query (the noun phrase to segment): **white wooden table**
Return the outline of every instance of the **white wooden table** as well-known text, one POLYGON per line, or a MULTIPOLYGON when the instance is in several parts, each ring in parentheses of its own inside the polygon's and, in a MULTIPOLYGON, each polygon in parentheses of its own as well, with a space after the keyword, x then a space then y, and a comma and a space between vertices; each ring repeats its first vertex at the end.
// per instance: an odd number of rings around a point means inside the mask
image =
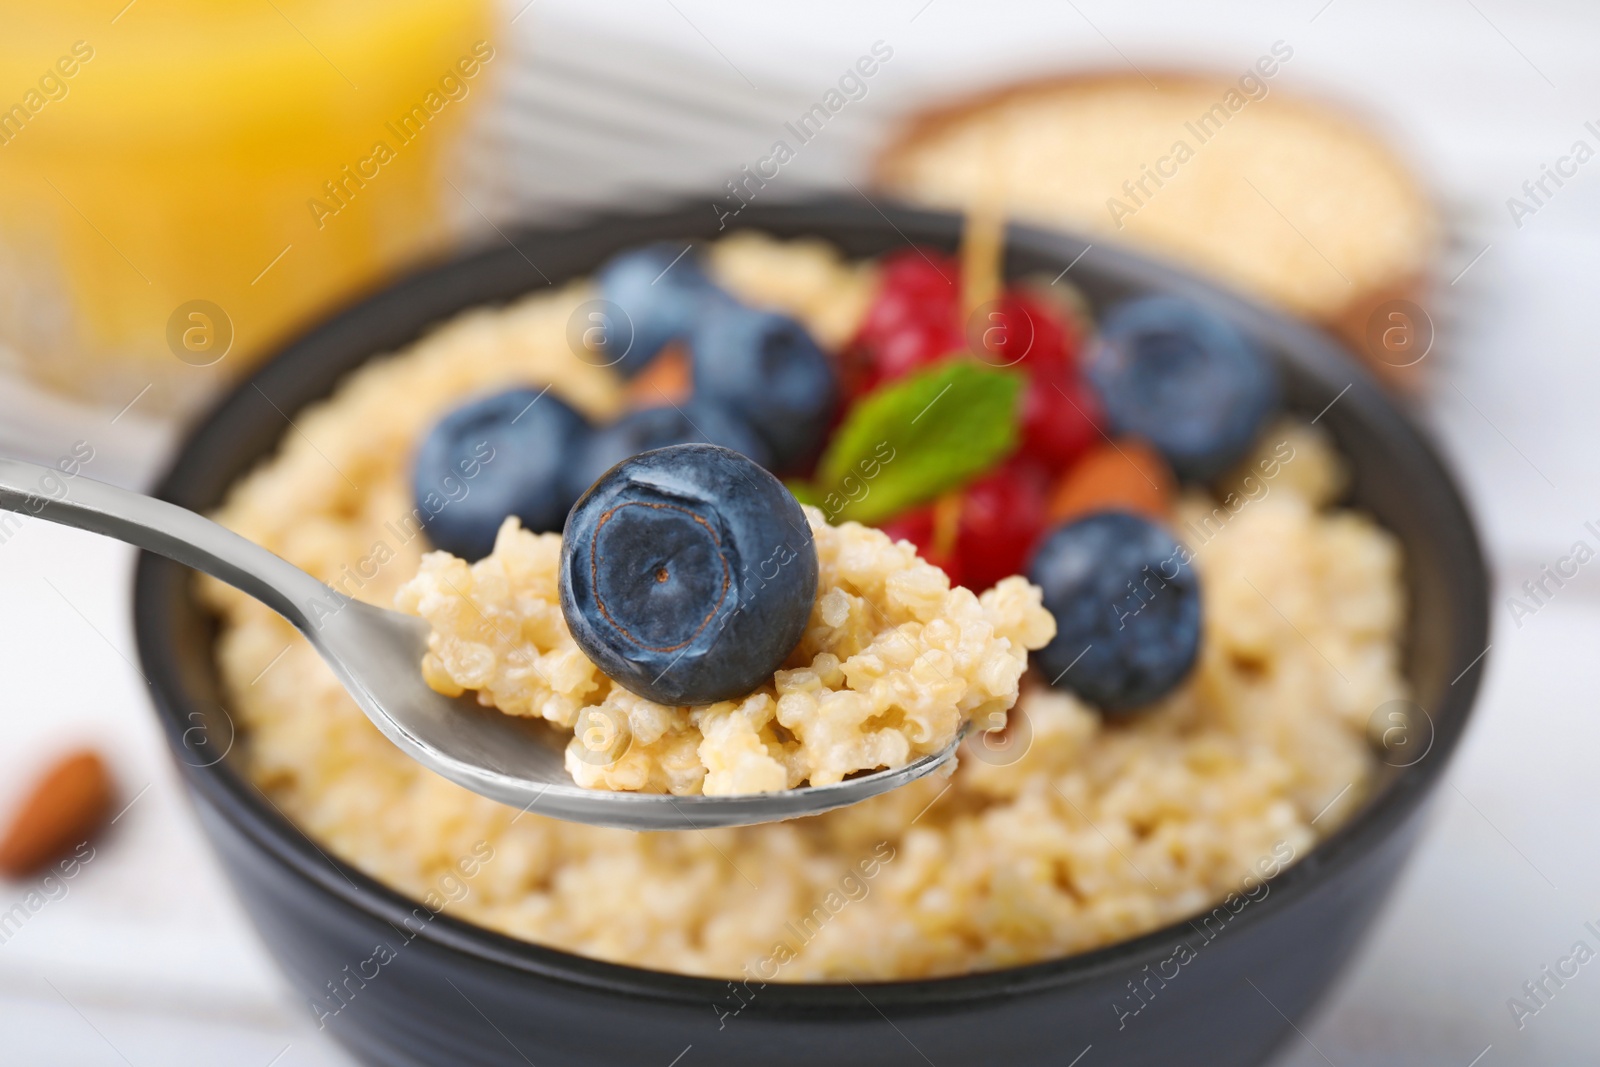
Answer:
MULTIPOLYGON (((501 131, 510 177, 480 167, 479 188, 496 189, 500 211, 549 211, 628 188, 717 186, 770 140, 762 131, 820 92, 878 38, 896 51, 839 135, 784 172, 795 192, 858 175, 863 151, 889 116, 930 95, 1070 62, 1112 67, 1192 61, 1240 69, 1279 37, 1296 48, 1280 84, 1337 93, 1368 110, 1395 134, 1444 196, 1456 225, 1451 301, 1433 394, 1424 409, 1474 499, 1498 574, 1493 651, 1477 722, 1432 811, 1432 824, 1396 896, 1334 995, 1285 1054, 1280 1067, 1365 1064, 1424 1065, 1575 1064, 1600 1057, 1600 963, 1586 967, 1519 1030, 1506 1002, 1599 922, 1600 719, 1593 698, 1600 619, 1600 567, 1587 568, 1546 607, 1516 626, 1504 599, 1600 519, 1600 372, 1593 357, 1594 279, 1600 278, 1600 162, 1593 162, 1518 230, 1503 203, 1600 118, 1600 9, 1575 3, 1514 4, 1507 0, 1429 0, 1398 7, 1369 0, 1218 4, 924 0, 872 5, 823 0, 784 9, 693 0, 535 0, 510 31, 521 41, 561 42, 620 27, 687 79, 745 97, 746 141, 709 136, 665 170, 643 150, 575 179, 560 158, 530 161, 527 148, 555 136, 534 105, 573 86, 532 69, 521 72, 501 131)), ((226 1064, 251 1067, 349 1064, 288 990, 221 879, 179 791, 134 666, 128 596, 131 553, 117 545, 34 522, 0 548, 0 655, 9 679, 0 752, 0 810, 50 746, 98 736, 132 802, 83 873, 0 946, 0 1060, 21 1064, 226 1064)), ((133 483, 149 474, 167 430, 132 416, 104 432, 112 445, 99 470, 133 483)), ((0 396, 0 435, 48 457, 74 433, 15 390, 0 396)), ((597 38, 592 63, 633 53, 597 38)), ((21 893, 0 888, 0 912, 21 893)))

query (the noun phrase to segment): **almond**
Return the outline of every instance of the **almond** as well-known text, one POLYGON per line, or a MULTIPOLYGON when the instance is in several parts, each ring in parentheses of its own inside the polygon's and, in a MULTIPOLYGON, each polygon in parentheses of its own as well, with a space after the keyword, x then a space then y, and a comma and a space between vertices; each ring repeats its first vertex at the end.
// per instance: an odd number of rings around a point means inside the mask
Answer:
POLYGON ((82 750, 63 757, 44 773, 18 809, 0 842, 0 875, 11 878, 25 877, 54 862, 99 831, 110 812, 113 796, 113 782, 104 761, 94 751, 82 750))
POLYGON ((1170 515, 1177 489, 1173 475, 1164 459, 1153 447, 1138 439, 1123 438, 1118 441, 1097 446, 1074 463, 1056 485, 1049 504, 1049 522, 1054 523, 1074 519, 1096 511, 1116 509, 1128 511, 1161 522, 1170 515))

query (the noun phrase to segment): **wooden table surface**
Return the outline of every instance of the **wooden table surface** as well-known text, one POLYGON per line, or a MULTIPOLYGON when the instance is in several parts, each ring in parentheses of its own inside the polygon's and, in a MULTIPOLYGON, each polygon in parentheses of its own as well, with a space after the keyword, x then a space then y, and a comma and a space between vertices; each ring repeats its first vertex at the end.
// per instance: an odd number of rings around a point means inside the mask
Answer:
MULTIPOLYGON (((726 9, 707 0, 640 0, 636 3, 511 0, 509 42, 531 51, 589 39, 596 47, 563 51, 602 68, 632 48, 749 107, 744 132, 709 133, 675 172, 615 145, 583 145, 590 162, 541 147, 578 151, 549 112, 584 104, 569 78, 523 62, 474 179, 502 212, 538 213, 639 188, 712 188, 737 169, 745 143, 764 145, 763 124, 818 93, 877 38, 896 48, 854 121, 794 172, 795 190, 859 176, 863 151, 894 113, 932 95, 1062 64, 1158 66, 1188 61, 1241 69, 1280 37, 1297 49, 1280 84, 1348 98, 1391 132, 1441 194, 1454 228, 1443 322, 1431 393, 1421 406, 1474 501, 1497 573, 1494 639, 1478 719, 1431 811, 1431 825, 1392 902, 1334 994, 1287 1050, 1279 1066, 1574 1064, 1600 1058, 1600 965, 1585 968, 1520 1029, 1506 1002, 1600 920, 1600 719, 1594 700, 1600 629, 1600 569, 1586 569, 1535 616, 1514 620, 1505 599, 1600 520, 1600 371, 1592 354, 1600 248, 1600 162, 1517 228, 1504 202, 1600 118, 1600 9, 1577 3, 1514 4, 1507 0, 1429 0, 1405 6, 1355 0, 1218 4, 917 0, 870 6, 823 0, 784 12, 757 4, 726 9), (646 44, 616 44, 616 26, 646 44)), ((301 1066, 350 1064, 290 992, 217 871, 178 787, 133 660, 128 598, 131 552, 118 545, 32 521, 0 549, 0 651, 12 680, 1 712, 0 811, 46 751, 89 735, 112 755, 128 806, 83 872, 0 945, 0 1061, 20 1064, 301 1066)), ((0 440, 47 458, 101 415, 55 418, 13 385, 0 392, 0 440)), ((133 417, 104 428, 107 471, 132 484, 150 475, 171 429, 133 417)), ((0 912, 25 888, 0 887, 0 912)))

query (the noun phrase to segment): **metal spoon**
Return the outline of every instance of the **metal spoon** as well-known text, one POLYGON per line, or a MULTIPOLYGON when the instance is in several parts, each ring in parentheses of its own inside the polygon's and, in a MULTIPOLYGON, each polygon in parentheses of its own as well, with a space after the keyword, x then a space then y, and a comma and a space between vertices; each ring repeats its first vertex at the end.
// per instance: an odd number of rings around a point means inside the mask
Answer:
POLYGON ((564 768, 563 751, 567 737, 536 720, 509 716, 479 706, 469 697, 448 698, 428 687, 419 671, 430 627, 423 620, 346 597, 266 549, 197 514, 164 501, 78 476, 68 480, 50 468, 0 457, 0 508, 108 536, 172 559, 232 585, 277 611, 309 640, 375 726, 414 760, 460 785, 505 804, 570 821, 639 830, 684 830, 761 823, 810 815, 861 801, 925 776, 953 757, 961 740, 905 766, 819 787, 734 796, 679 796, 588 789, 577 786, 564 768))

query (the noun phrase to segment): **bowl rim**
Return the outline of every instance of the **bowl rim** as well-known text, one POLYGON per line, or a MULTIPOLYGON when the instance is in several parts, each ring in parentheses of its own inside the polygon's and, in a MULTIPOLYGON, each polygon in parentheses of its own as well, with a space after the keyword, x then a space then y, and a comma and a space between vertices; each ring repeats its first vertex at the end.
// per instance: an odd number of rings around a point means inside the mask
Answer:
MULTIPOLYGON (((1351 380, 1348 389, 1432 478, 1418 487, 1451 522, 1462 573, 1453 575, 1469 611, 1458 619, 1447 659, 1454 678, 1433 713, 1432 756, 1402 770, 1343 824, 1266 882, 1270 891, 1230 922, 1253 927, 1314 892, 1323 882, 1358 862, 1413 816, 1441 777, 1468 724, 1487 659, 1489 620, 1488 573, 1478 535, 1455 478, 1429 438, 1333 339, 1275 309, 1097 236, 1093 243, 1074 234, 1011 223, 1005 246, 1073 265, 1092 247, 1100 250, 1091 269, 1137 287, 1199 296, 1301 363, 1351 380)), ((204 454, 230 438, 229 423, 253 390, 300 373, 311 354, 359 346, 361 358, 343 362, 327 388, 365 361, 394 349, 361 344, 375 315, 392 313, 444 283, 534 264, 522 250, 542 244, 578 243, 602 233, 618 248, 670 233, 702 240, 742 229, 814 236, 839 245, 841 232, 891 228, 909 243, 946 241, 960 232, 961 216, 862 198, 823 197, 794 203, 747 205, 728 228, 708 234, 704 204, 639 214, 610 215, 569 227, 518 228, 493 241, 417 267, 322 316, 243 376, 186 432, 153 493, 167 500, 178 496, 204 454)), ((200 767, 182 758, 196 710, 184 691, 183 651, 157 636, 177 602, 172 589, 174 563, 141 551, 135 568, 133 610, 140 661, 169 744, 190 788, 213 810, 286 869, 367 915, 397 926, 422 904, 324 851, 227 759, 200 767)), ((829 982, 761 982, 763 1010, 858 1011, 868 986, 874 1005, 913 1009, 982 1002, 1031 992, 1089 984, 1174 947, 1201 912, 1128 939, 1070 955, 1001 969, 930 978, 829 982)), ((532 976, 637 999, 702 1004, 725 1000, 729 978, 691 976, 604 961, 515 938, 438 911, 415 936, 441 949, 532 976)), ((410 334, 414 338, 458 312, 503 301, 480 298, 433 317, 410 334)))

